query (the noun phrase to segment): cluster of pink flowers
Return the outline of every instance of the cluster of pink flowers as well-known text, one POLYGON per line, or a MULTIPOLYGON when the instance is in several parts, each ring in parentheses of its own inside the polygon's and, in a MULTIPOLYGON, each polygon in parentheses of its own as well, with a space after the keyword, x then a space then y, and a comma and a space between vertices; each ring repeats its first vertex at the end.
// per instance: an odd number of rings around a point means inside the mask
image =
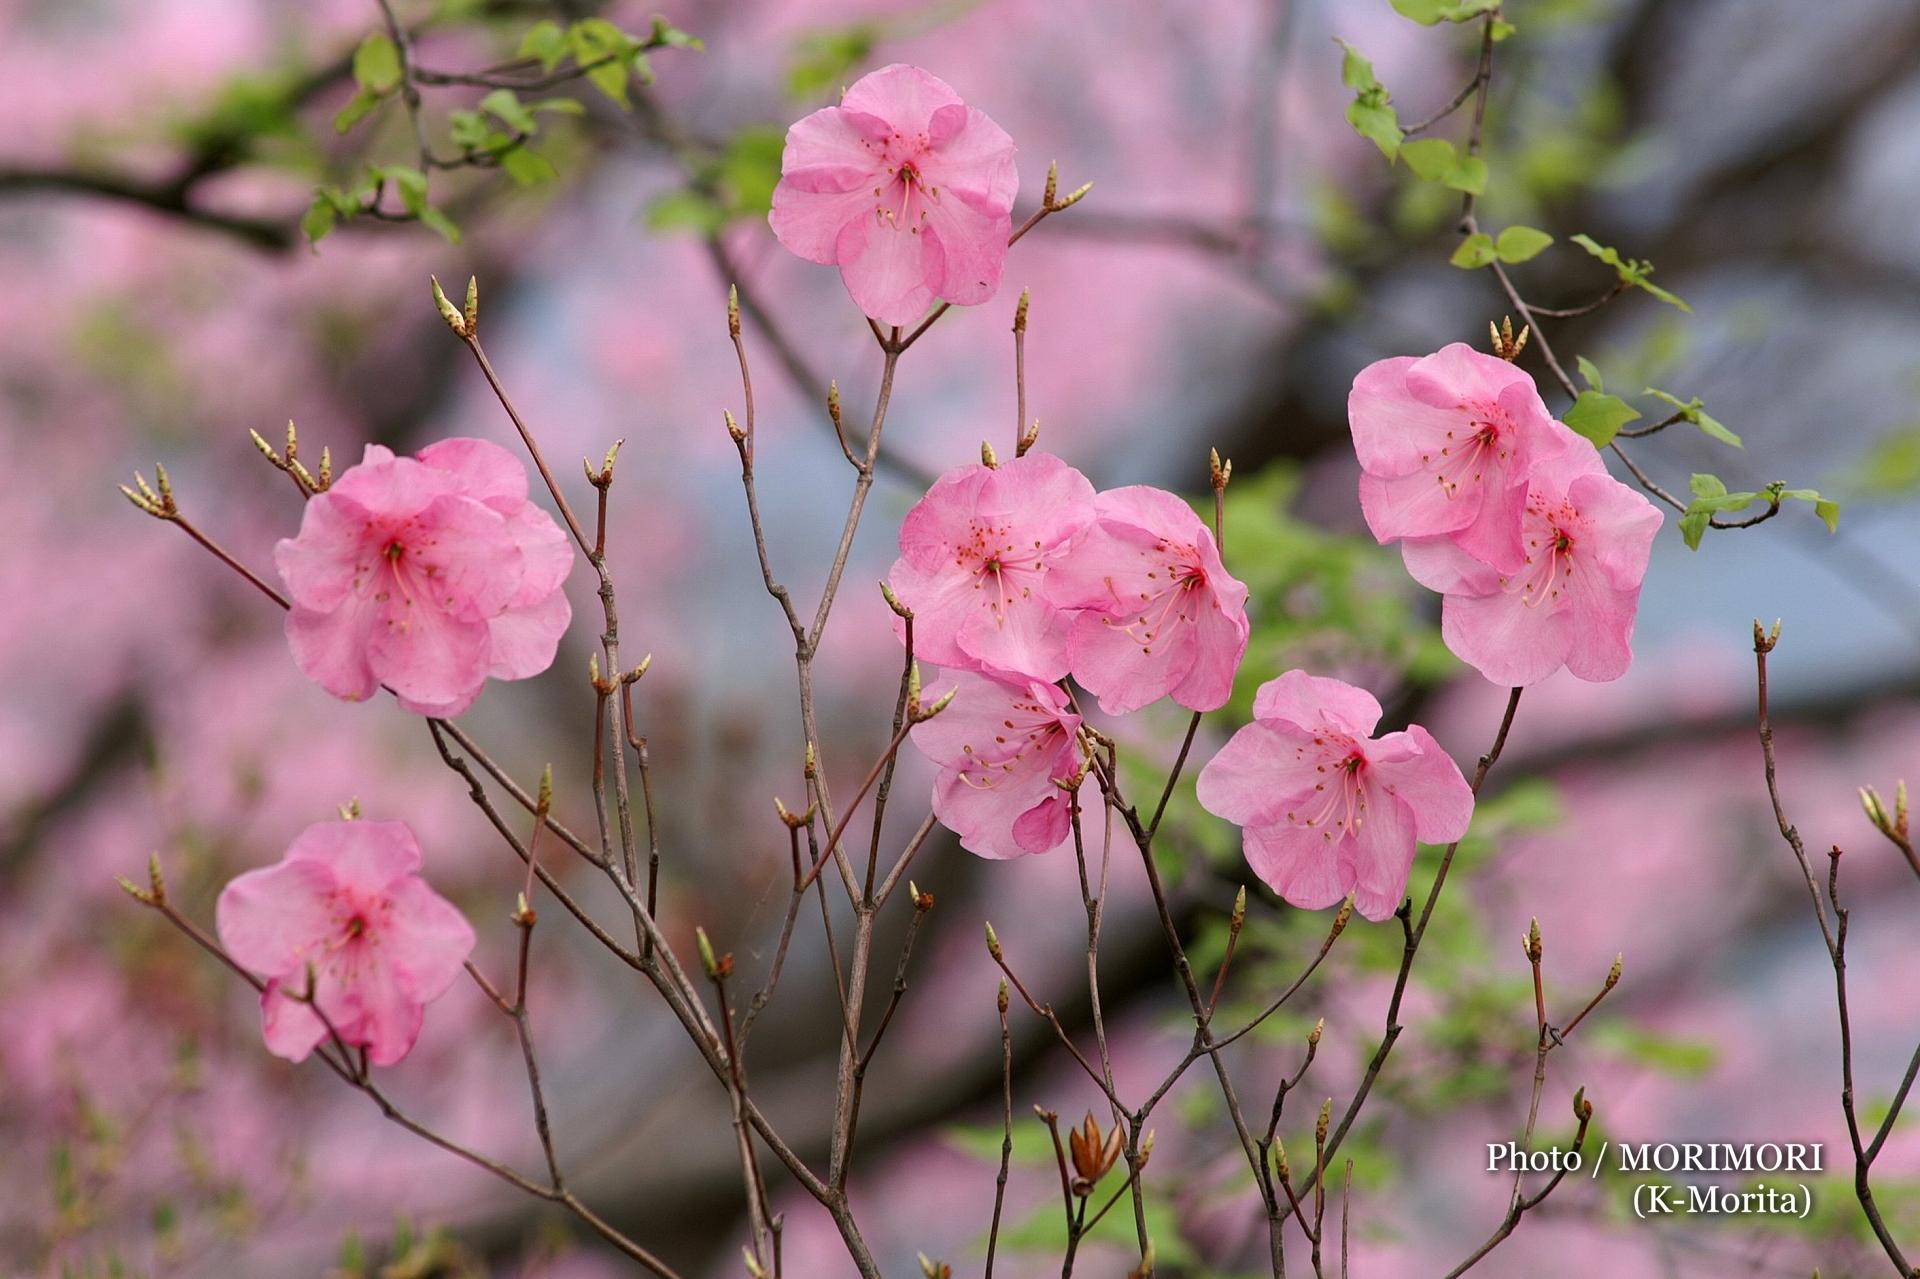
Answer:
POLYGON ((912 613, 915 653, 954 672, 946 685, 958 694, 946 711, 913 729, 914 743, 941 767, 935 790, 935 813, 974 853, 999 858, 1050 851, 1070 837, 1063 784, 1076 784, 1081 774, 1078 713, 1054 682, 1070 674, 1111 713, 1131 711, 1166 696, 1196 711, 1224 705, 1248 641, 1247 588, 1224 570, 1211 530, 1181 499, 1160 490, 1134 486, 1097 494, 1084 476, 1052 454, 1031 453, 996 466, 974 463, 943 475, 904 520, 890 586, 912 613))
POLYGON ((1610 477, 1590 443, 1550 417, 1531 378, 1507 361, 1455 343, 1425 358, 1399 357, 1378 361, 1357 375, 1349 400, 1350 425, 1362 473, 1359 496, 1368 525, 1382 543, 1400 539, 1407 569, 1419 582, 1443 594, 1442 635, 1454 653, 1496 683, 1522 687, 1565 668, 1581 679, 1606 682, 1626 673, 1638 597, 1662 514, 1643 495, 1610 477))
POLYGON ((278 542, 274 558, 291 599, 286 632, 299 669, 338 698, 360 701, 385 684, 408 710, 437 717, 456 715, 473 704, 488 677, 521 680, 548 668, 572 615, 562 587, 573 564, 573 548, 550 516, 529 500, 526 469, 510 452, 487 441, 452 437, 405 459, 378 445, 368 445, 363 459, 307 502, 298 536, 278 542))

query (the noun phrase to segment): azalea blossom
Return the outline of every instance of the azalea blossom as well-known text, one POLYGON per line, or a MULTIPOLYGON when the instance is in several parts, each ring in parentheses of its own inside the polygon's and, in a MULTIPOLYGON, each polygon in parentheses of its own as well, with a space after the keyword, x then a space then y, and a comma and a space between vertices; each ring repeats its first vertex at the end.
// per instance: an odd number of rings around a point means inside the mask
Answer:
POLYGON ((769 220, 782 245, 807 261, 839 266, 846 288, 864 313, 883 325, 906 326, 918 319, 937 300, 964 305, 985 302, 996 292, 1007 250, 1017 178, 1011 137, 981 111, 967 107, 947 83, 917 67, 894 64, 867 74, 846 91, 839 105, 814 112, 789 128, 769 220))
POLYGON ((1293 670, 1262 686, 1255 697, 1253 722, 1240 729, 1204 767, 1197 780, 1198 799, 1208 811, 1242 827, 1245 856, 1256 874, 1287 901, 1307 909, 1324 908, 1353 895, 1356 909, 1369 920, 1387 919, 1403 901, 1417 842, 1446 843, 1462 838, 1470 825, 1475 796, 1453 761, 1421 726, 1372 738, 1382 710, 1372 695, 1346 683, 1293 670))
POLYGON ((1071 840, 1070 796, 1056 782, 1078 782, 1080 762, 1077 737, 1081 722, 1060 687, 1037 680, 1010 681, 967 671, 953 671, 927 693, 931 701, 953 690, 953 701, 932 718, 914 726, 909 734, 916 747, 940 767, 932 798, 936 819, 959 836, 963 847, 984 858, 1001 859, 1051 851, 1071 840))
POLYGON ((1535 683, 1564 666, 1580 679, 1599 682, 1617 679, 1630 667, 1632 637, 1639 595, 1662 513, 1638 491, 1610 477, 1594 448, 1572 449, 1534 468, 1523 514, 1524 559, 1517 571, 1501 574, 1442 538, 1408 543, 1402 548, 1409 571, 1426 586, 1443 593, 1442 635, 1450 650, 1491 680, 1510 687, 1535 683))
POLYGON ((1349 398, 1350 425, 1362 474, 1358 493, 1369 528, 1381 543, 1403 538, 1447 536, 1474 557, 1503 572, 1516 570, 1524 560, 1520 529, 1529 473, 1537 461, 1584 442, 1550 416, 1531 377, 1511 363, 1456 342, 1425 358, 1397 357, 1372 363, 1356 377, 1349 398))
POLYGON ((1213 710, 1226 702, 1248 642, 1247 587, 1226 572, 1211 531, 1186 503, 1171 493, 1147 485, 1103 491, 1095 499, 1093 520, 1047 575, 1046 592, 1055 606, 1079 611, 1068 637, 1067 657, 1074 679, 1098 696, 1102 709, 1115 714, 1129 712, 1167 695, 1192 710, 1213 710))
POLYGON ((1049 600, 1044 581, 1094 513, 1094 489, 1083 475, 1053 455, 1035 452, 991 467, 975 463, 946 472, 905 516, 900 533, 900 556, 889 573, 890 588, 912 611, 915 654, 937 665, 983 670, 999 675, 1053 681, 1067 674, 1067 642, 1074 618, 1049 600))
POLYGON ((356 820, 319 822, 298 835, 279 864, 244 873, 227 884, 216 903, 216 924, 222 945, 237 964, 267 979, 261 1005, 266 1046, 276 1055, 298 1062, 328 1036, 328 1023, 347 1045, 366 1048, 370 1063, 386 1066, 403 1058, 419 1037, 424 1006, 447 991, 474 946, 475 935, 462 914, 418 877, 422 851, 405 822, 356 820))
POLYGON ((359 701, 384 684, 413 712, 444 717, 466 710, 489 677, 519 680, 548 667, 572 615, 562 587, 574 560, 566 536, 547 513, 529 501, 526 470, 511 452, 483 440, 455 438, 433 444, 414 458, 397 457, 381 445, 368 445, 364 459, 307 502, 299 535, 276 544, 275 560, 291 600, 286 631, 297 665, 336 697, 359 701))

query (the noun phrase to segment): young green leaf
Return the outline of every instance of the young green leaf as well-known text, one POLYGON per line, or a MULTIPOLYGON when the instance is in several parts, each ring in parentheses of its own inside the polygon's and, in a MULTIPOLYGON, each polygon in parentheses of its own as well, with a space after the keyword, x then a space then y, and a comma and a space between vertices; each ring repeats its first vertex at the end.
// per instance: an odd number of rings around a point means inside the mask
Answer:
POLYGON ((544 72, 551 73, 566 57, 571 49, 566 32, 553 20, 543 20, 537 23, 524 34, 518 49, 519 56, 539 59, 544 72))
POLYGON ((399 86, 402 76, 401 62, 397 48, 391 39, 384 33, 369 34, 357 47, 352 58, 352 70, 355 81, 361 89, 377 96, 389 93, 399 86))
POLYGON ((1659 399, 1673 407, 1678 417, 1696 426, 1705 434, 1714 439, 1734 447, 1743 447, 1742 438, 1705 412, 1699 396, 1684 402, 1672 394, 1649 386, 1644 393, 1659 399))
POLYGON ((1343 83, 1357 94, 1354 101, 1348 105, 1346 115, 1349 122, 1360 135, 1370 140, 1390 160, 1396 158, 1403 136, 1387 91, 1377 78, 1369 61, 1345 41, 1338 41, 1344 51, 1342 69, 1343 83))
POLYGON ((482 98, 479 104, 481 110, 492 114, 511 130, 522 135, 532 135, 537 131, 538 125, 531 111, 523 104, 512 90, 503 88, 492 91, 482 98))
POLYGON ((1497 254, 1492 237, 1485 233, 1475 233, 1463 239, 1449 259, 1451 264, 1462 269, 1474 269, 1486 266, 1496 260, 1497 254))
POLYGON ((1589 440, 1598 448, 1611 443, 1620 428, 1642 415, 1619 397, 1592 389, 1582 391, 1563 417, 1565 425, 1589 440))
POLYGON ((1653 264, 1643 260, 1625 259, 1613 248, 1601 245, 1585 234, 1576 234, 1569 239, 1591 255, 1614 269, 1619 279, 1629 286, 1638 288, 1661 300, 1685 312, 1691 312, 1690 306, 1676 295, 1651 283, 1649 278, 1654 272, 1653 264))
POLYGON ((1525 262, 1536 256, 1554 241, 1550 234, 1532 227, 1521 225, 1512 225, 1502 230, 1495 241, 1495 250, 1501 261, 1511 264, 1525 262))
POLYGON ((1452 143, 1443 139, 1418 139, 1405 142, 1400 146, 1399 157, 1420 178, 1431 181, 1442 181, 1454 170, 1460 160, 1452 143))
POLYGON ((1576 360, 1578 369, 1584 381, 1595 391, 1604 391, 1604 385, 1600 372, 1590 359, 1582 355, 1577 355, 1576 360))
POLYGON ((335 117, 333 123, 337 133, 344 134, 351 130, 355 125, 378 109, 388 99, 385 95, 362 88, 335 117))

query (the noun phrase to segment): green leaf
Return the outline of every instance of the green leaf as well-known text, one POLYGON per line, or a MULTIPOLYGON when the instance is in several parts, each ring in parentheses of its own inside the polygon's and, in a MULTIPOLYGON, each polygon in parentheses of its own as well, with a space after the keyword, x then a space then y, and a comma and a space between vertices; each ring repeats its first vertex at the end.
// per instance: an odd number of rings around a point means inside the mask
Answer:
POLYGON ((479 108, 501 120, 510 130, 523 135, 531 135, 537 131, 538 124, 530 110, 520 102, 518 96, 510 88, 493 90, 480 100, 479 108))
POLYGON ((793 97, 803 100, 812 99, 843 84, 852 70, 868 60, 881 34, 878 24, 863 21, 846 27, 808 33, 799 40, 788 73, 788 90, 793 97))
POLYGON ((1699 396, 1683 402, 1676 396, 1653 387, 1646 387, 1644 393, 1659 399, 1673 407, 1680 418, 1696 426, 1705 434, 1714 439, 1734 447, 1743 447, 1743 439, 1705 412, 1699 396))
POLYGON ((1403 136, 1397 122, 1397 115, 1392 107, 1383 103, 1370 103, 1357 99, 1347 107, 1346 117, 1356 132, 1374 143, 1390 161, 1396 154, 1403 136))
POLYGON ((316 245, 334 229, 338 219, 338 215, 333 203, 324 192, 319 192, 301 219, 301 229, 310 245, 316 245))
POLYGON ((659 195, 649 205, 646 214, 648 226, 655 231, 690 231, 703 235, 709 235, 719 230, 726 222, 726 211, 711 199, 692 190, 680 189, 659 195))
POLYGON ((569 46, 577 63, 583 67, 592 66, 585 77, 604 95, 624 108, 629 108, 628 83, 633 74, 644 76, 645 60, 639 52, 640 44, 606 19, 588 18, 574 23, 567 31, 569 46))
POLYGON ((528 109, 535 113, 562 114, 580 116, 585 114, 585 105, 576 99, 565 97, 558 97, 539 100, 528 105, 528 109))
POLYGON ((1402 143, 1399 156, 1416 175, 1426 180, 1441 181, 1457 167, 1459 157, 1452 143, 1443 139, 1421 139, 1402 143))
POLYGON ((335 117, 333 122, 336 133, 345 134, 363 119, 374 112, 386 100, 386 96, 364 88, 359 90, 349 102, 335 117))
POLYGON ((1383 88, 1374 71, 1371 62, 1345 41, 1335 38, 1343 50, 1342 77, 1344 85, 1358 94, 1383 88))
POLYGON ((439 210, 429 207, 422 209, 418 215, 420 222, 440 234, 449 244, 458 245, 461 239, 461 231, 455 223, 439 210))
POLYGON ((1598 448, 1609 444, 1623 425, 1640 417, 1640 413, 1618 397, 1592 389, 1581 392, 1563 419, 1565 425, 1589 440, 1598 448))
POLYGON ((1824 521, 1830 533, 1837 531, 1840 509, 1838 503, 1811 489, 1789 489, 1776 485, 1769 489, 1769 495, 1779 499, 1790 499, 1808 502, 1814 505, 1816 515, 1824 521))
POLYGON ((1466 155, 1460 158, 1457 164, 1444 180, 1445 185, 1453 189, 1476 195, 1483 194, 1488 178, 1488 168, 1484 160, 1478 156, 1466 155))
POLYGON ((1511 264, 1525 262, 1536 256, 1553 242, 1553 238, 1549 233, 1524 225, 1513 225, 1502 230, 1495 242, 1495 249, 1501 261, 1511 264))
POLYGON ((547 158, 525 145, 510 146, 499 155, 500 167, 517 186, 526 187, 537 185, 554 179, 557 175, 557 170, 547 158))
POLYGON ((1486 266, 1496 260, 1497 255, 1493 239, 1485 233, 1475 233, 1463 239, 1450 258, 1451 264, 1462 269, 1474 269, 1486 266))
MULTIPOLYGON (((1743 510, 1763 495, 1755 492, 1729 492, 1723 482, 1713 474, 1697 473, 1690 478, 1690 490, 1694 496, 1679 522, 1683 538, 1690 549, 1696 549, 1715 514, 1743 510)), ((1768 493, 1769 500, 1777 500, 1781 493, 1777 486, 1768 493)))
POLYGON ((537 23, 524 34, 518 49, 519 56, 537 58, 541 63, 544 72, 550 73, 568 56, 570 45, 566 32, 553 20, 543 20, 537 23))
POLYGON ((361 89, 376 95, 383 95, 391 92, 399 86, 402 76, 402 68, 398 51, 392 40, 382 32, 368 35, 357 47, 351 60, 354 79, 361 89))
POLYGON ((1691 312, 1690 306, 1676 295, 1651 283, 1649 277, 1655 272, 1651 262, 1623 258, 1614 248, 1601 245, 1585 234, 1576 234, 1569 239, 1590 254, 1615 270, 1620 280, 1686 312, 1691 312))
POLYGON ((1576 360, 1578 369, 1583 379, 1594 391, 1604 391, 1604 384, 1600 373, 1596 366, 1585 355, 1577 355, 1576 360))
POLYGON ((672 26, 664 17, 656 15, 653 19, 652 27, 646 42, 649 46, 685 48, 697 51, 704 51, 704 43, 699 37, 672 26))
POLYGON ((463 150, 472 151, 483 149, 494 132, 479 112, 455 109, 448 113, 449 138, 463 150))
POLYGON ((1849 486, 1868 495, 1878 497, 1896 496, 1920 489, 1920 424, 1910 424, 1885 434, 1869 447, 1847 476, 1849 486))
POLYGON ((1503 0, 1391 0, 1393 9, 1401 15, 1425 26, 1433 26, 1443 21, 1457 23, 1465 22, 1500 7, 1503 0))
POLYGON ((721 161, 719 177, 728 197, 729 215, 761 217, 770 211, 773 191, 779 179, 785 135, 776 129, 749 128, 743 130, 731 140, 721 161))

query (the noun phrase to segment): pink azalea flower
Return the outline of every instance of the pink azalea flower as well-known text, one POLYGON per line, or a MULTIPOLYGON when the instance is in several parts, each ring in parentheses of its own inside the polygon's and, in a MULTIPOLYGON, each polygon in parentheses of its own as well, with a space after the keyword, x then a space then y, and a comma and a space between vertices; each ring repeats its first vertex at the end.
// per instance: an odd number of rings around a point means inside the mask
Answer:
POLYGON ((424 1006, 447 991, 474 946, 475 935, 461 913, 417 876, 422 851, 404 821, 322 821, 301 832, 278 864, 244 873, 227 884, 217 901, 216 922, 221 943, 236 962, 268 980, 261 1004, 266 1046, 276 1055, 298 1062, 328 1036, 324 1022, 305 1001, 311 969, 313 999, 347 1045, 366 1048, 370 1062, 384 1066, 403 1059, 419 1036, 424 1006))
POLYGON ((805 260, 840 267, 846 288, 865 314, 884 325, 911 325, 937 300, 966 305, 987 301, 999 287, 1018 181, 1010 137, 981 111, 967 107, 948 84, 919 68, 896 63, 870 73, 847 90, 840 105, 815 112, 790 127, 782 160, 782 175, 773 193, 770 224, 780 243, 805 260))
POLYGON ((893 591, 914 613, 915 655, 937 664, 1049 682, 1067 674, 1067 641, 1074 619, 1047 599, 1045 578, 1093 516, 1094 491, 1084 476, 1052 454, 1032 453, 991 468, 977 463, 947 471, 906 515, 900 533, 901 555, 888 575, 893 591))
POLYGON ((963 848, 985 858, 1004 859, 1053 850, 1071 841, 1070 797, 1054 782, 1074 777, 1079 764, 1077 736, 1081 721, 1070 709, 1065 693, 1055 685, 1037 680, 1010 681, 966 671, 953 671, 926 693, 929 703, 955 689, 954 700, 937 715, 909 730, 914 745, 939 766, 932 799, 937 820, 959 835, 963 848))
POLYGON ((572 547, 551 517, 528 500, 526 470, 509 451, 483 440, 455 438, 433 444, 414 458, 400 458, 380 445, 369 445, 362 461, 308 501, 298 537, 278 542, 274 558, 293 604, 285 625, 299 669, 336 696, 359 701, 386 684, 408 710, 444 718, 469 707, 488 678, 525 679, 550 666, 571 614, 562 586, 572 566, 572 547))
POLYGON ((1209 812, 1242 826, 1245 853, 1254 872, 1287 901, 1307 909, 1324 908, 1353 895, 1357 911, 1372 921, 1389 917, 1403 901, 1417 841, 1442 844, 1462 838, 1470 823, 1475 797, 1455 764, 1422 726, 1371 738, 1382 710, 1371 694, 1343 682, 1293 670, 1262 686, 1256 696, 1253 722, 1240 729, 1201 771, 1197 783, 1199 801, 1209 812))
POLYGON ((1192 710, 1213 710, 1226 702, 1248 642, 1247 587, 1226 573, 1211 532, 1187 504, 1171 493, 1145 485, 1102 492, 1096 497, 1093 521, 1049 572, 1046 587, 1051 602, 1064 609, 1079 610, 1068 639, 1068 660, 1073 677, 1099 697, 1101 708, 1112 714, 1130 712, 1167 695, 1192 710))
POLYGON ((1452 651, 1495 683, 1510 686, 1530 685, 1566 666, 1577 678, 1598 682, 1620 678, 1631 664, 1631 641, 1640 590, 1663 514, 1639 492, 1609 476, 1595 449, 1583 446, 1546 461, 1534 468, 1523 516, 1525 558, 1517 571, 1501 574, 1442 538, 1409 542, 1402 549, 1410 573, 1423 584, 1444 594, 1441 634, 1452 651))
POLYGON ((1456 342, 1425 358, 1397 357, 1372 363, 1356 377, 1349 399, 1350 425, 1361 469, 1360 498, 1367 524, 1380 542, 1416 537, 1448 536, 1474 557, 1503 571, 1516 570, 1524 559, 1520 531, 1528 475, 1535 462, 1582 441, 1549 415, 1531 378, 1511 363, 1456 342))

